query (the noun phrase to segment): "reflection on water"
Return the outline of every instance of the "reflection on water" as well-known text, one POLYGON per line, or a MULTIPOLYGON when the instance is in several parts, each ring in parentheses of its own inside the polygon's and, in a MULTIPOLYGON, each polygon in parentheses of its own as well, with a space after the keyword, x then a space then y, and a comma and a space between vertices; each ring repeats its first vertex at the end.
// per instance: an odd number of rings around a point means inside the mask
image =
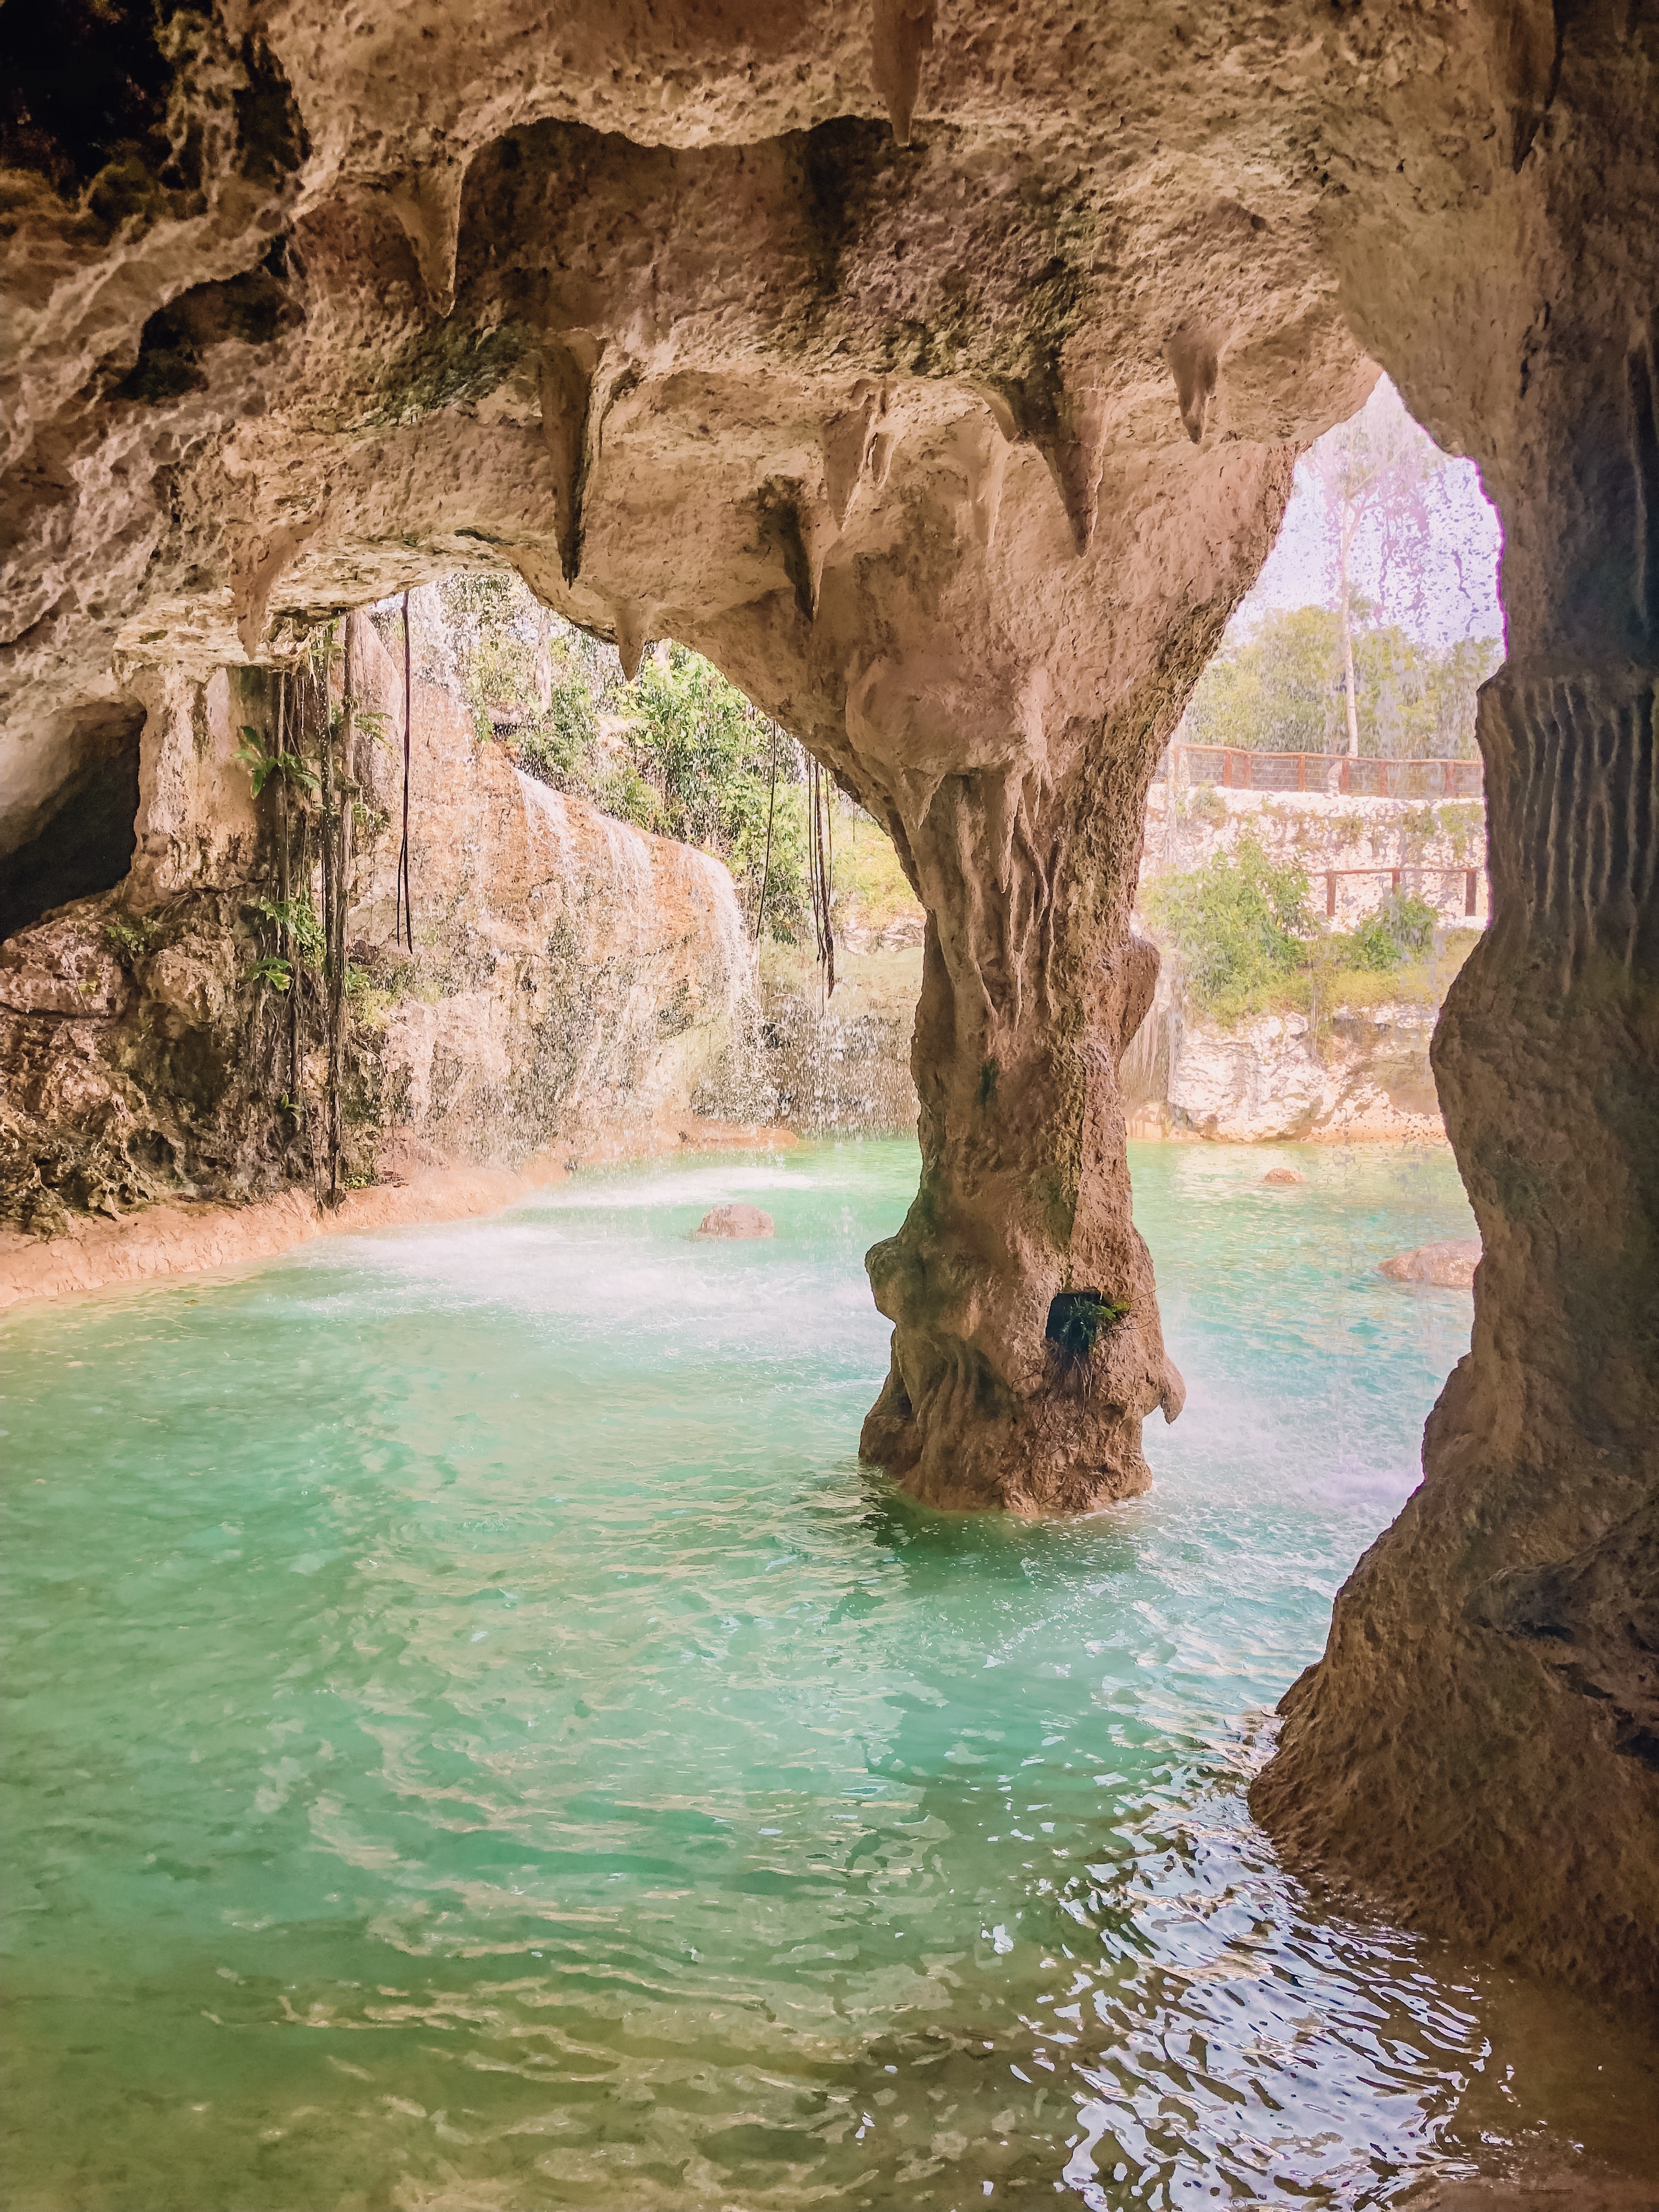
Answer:
POLYGON ((1468 1336, 1468 1297, 1385 1284, 1375 1262, 1401 1246, 1468 1231, 1448 1159, 1300 1152, 1304 1187, 1262 1187, 1273 1153, 1148 1146, 1135 1158, 1138 1214, 1157 1258, 1170 1341, 1193 1389, 1180 1425, 1148 1425, 1153 1495, 1079 1525, 1036 1526, 929 1516, 881 1492, 852 1456, 886 1352, 860 1264, 915 1188, 914 1147, 867 1145, 584 1180, 501 1220, 318 1246, 234 1281, 111 1296, 27 1316, 7 1331, 9 1945, 12 2204, 131 2212, 823 2205, 1386 2203, 1423 2178, 1587 2156, 1656 2173, 1654 2052, 1608 2022, 1392 1930, 1324 1911, 1281 1875, 1243 1806, 1274 1699, 1320 1647, 1334 1589, 1411 1486, 1422 1416, 1468 1336), (757 1246, 688 1242, 707 1205, 732 1196, 766 1204, 779 1235, 757 1246))

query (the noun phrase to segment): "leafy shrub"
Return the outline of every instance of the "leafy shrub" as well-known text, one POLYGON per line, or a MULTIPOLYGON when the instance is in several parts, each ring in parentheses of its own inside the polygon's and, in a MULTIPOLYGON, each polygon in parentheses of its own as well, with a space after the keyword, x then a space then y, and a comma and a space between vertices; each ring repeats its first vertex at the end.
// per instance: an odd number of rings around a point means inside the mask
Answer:
MULTIPOLYGON (((307 894, 301 894, 283 903, 260 895, 249 902, 250 909, 275 928, 286 933, 292 949, 305 967, 314 969, 321 968, 326 951, 321 921, 307 894)), ((287 963, 280 961, 270 964, 285 966, 287 963)), ((276 987, 287 988, 286 981, 276 987)))
POLYGON ((1432 949, 1437 918, 1435 909, 1419 896, 1395 893, 1350 934, 1345 950, 1349 964, 1358 969, 1382 973, 1397 968, 1409 960, 1423 960, 1432 949))
POLYGON ((1151 887, 1146 905, 1155 928, 1177 948, 1184 959, 1193 994, 1199 1003, 1221 1014, 1242 1012, 1261 992, 1284 981, 1303 964, 1310 925, 1307 906, 1310 882, 1300 866, 1273 864, 1255 836, 1242 836, 1232 854, 1220 853, 1197 870, 1161 878, 1151 887))
POLYGON ((1045 1329, 1045 1338, 1060 1364, 1066 1367, 1087 1366, 1099 1337, 1130 1314, 1127 1302, 1115 1300, 1093 1289, 1060 1293, 1052 1300, 1045 1329))
POLYGON ((699 845, 731 867, 749 915, 777 938, 793 940, 806 927, 806 854, 803 758, 796 743, 780 732, 775 749, 773 725, 706 659, 676 642, 649 650, 634 684, 624 683, 615 651, 544 608, 516 576, 465 573, 445 580, 443 599, 449 637, 481 742, 501 741, 521 771, 645 830, 699 845))

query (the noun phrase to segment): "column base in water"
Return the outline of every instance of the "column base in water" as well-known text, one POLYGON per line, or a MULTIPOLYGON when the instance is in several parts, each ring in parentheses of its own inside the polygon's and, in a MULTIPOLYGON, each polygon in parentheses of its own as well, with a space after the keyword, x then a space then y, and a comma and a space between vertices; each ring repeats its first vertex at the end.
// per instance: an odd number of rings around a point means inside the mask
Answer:
MULTIPOLYGON (((859 1455, 922 1502, 945 1509, 1008 1511, 1029 1517, 1081 1515, 1146 1492, 1152 1479, 1139 1442, 1142 1420, 1160 1404, 1172 1419, 1184 1395, 1179 1377, 1166 1362, 1160 1391, 1140 1372, 1110 1377, 1086 1370, 1019 1401, 969 1346, 939 1361, 918 1408, 904 1377, 896 1345, 887 1381, 863 1425, 859 1455)), ((1139 1346, 1126 1346, 1127 1366, 1135 1362, 1139 1346)))
POLYGON ((1146 1490, 1152 1479, 1140 1445, 1141 1422, 1155 1408, 1175 1419, 1185 1391, 1163 1347, 1151 1259, 1133 1225, 1116 1072, 1124 1045, 1151 1003, 1157 953, 1132 938, 1088 964, 1089 995, 1070 1019, 1031 1007, 1022 1020, 999 1019, 979 992, 954 989, 936 931, 930 927, 915 1048, 923 1153, 921 1189, 901 1231, 872 1249, 866 1261, 878 1308, 895 1323, 889 1376, 863 1427, 860 1455, 919 1499, 939 1508, 1005 1510, 1031 1516, 1085 1513, 1146 1490))

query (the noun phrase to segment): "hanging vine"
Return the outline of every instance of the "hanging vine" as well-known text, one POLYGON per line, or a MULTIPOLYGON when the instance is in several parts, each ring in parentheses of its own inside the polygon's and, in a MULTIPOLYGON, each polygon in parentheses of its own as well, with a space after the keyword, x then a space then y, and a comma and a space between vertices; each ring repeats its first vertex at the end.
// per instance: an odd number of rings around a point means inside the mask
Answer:
POLYGON ((831 906, 833 885, 833 830, 830 823, 830 805, 825 793, 823 770, 811 753, 806 756, 808 810, 809 884, 813 918, 817 961, 823 973, 826 1000, 836 988, 835 948, 831 906))
POLYGON ((284 1084, 280 1102, 293 1138, 305 1139, 311 1123, 304 1088, 307 1036, 319 1024, 326 1050, 323 1111, 324 1155, 329 1196, 338 1196, 343 1145, 342 1084, 347 973, 346 919, 349 899, 352 804, 359 787, 350 771, 357 714, 351 648, 353 617, 346 617, 341 708, 333 709, 331 678, 337 647, 333 621, 307 631, 294 664, 277 672, 268 750, 255 728, 245 727, 240 761, 249 769, 256 798, 270 787, 275 807, 276 896, 252 898, 249 908, 272 933, 272 948, 254 962, 249 979, 283 1000, 284 1084))
POLYGON ((774 718, 771 724, 770 774, 763 866, 755 920, 755 943, 758 945, 764 924, 770 878, 778 776, 780 732, 778 724, 774 718))
POLYGON ((402 837, 398 871, 397 904, 394 919, 394 942, 404 941, 412 954, 414 948, 410 882, 410 822, 412 713, 412 647, 410 592, 404 591, 403 601, 404 702, 402 813, 402 837))

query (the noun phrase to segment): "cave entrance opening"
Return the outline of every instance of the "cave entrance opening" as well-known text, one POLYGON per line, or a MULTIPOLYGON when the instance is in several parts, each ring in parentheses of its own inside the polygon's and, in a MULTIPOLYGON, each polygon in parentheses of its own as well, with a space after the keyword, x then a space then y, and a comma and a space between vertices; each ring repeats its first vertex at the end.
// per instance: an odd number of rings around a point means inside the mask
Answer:
POLYGON ((1201 1136, 1226 1141, 1443 1143, 1428 1043, 1448 988, 1490 919, 1484 776, 1475 732, 1478 689, 1503 660, 1499 524, 1473 465, 1440 452, 1383 376, 1358 415, 1324 434, 1300 459, 1279 536, 1257 580, 1241 602, 1164 753, 1149 793, 1136 919, 1162 956, 1157 997, 1124 1061, 1125 1103, 1133 1136, 1201 1136))
POLYGON ((49 789, 33 796, 22 793, 8 810, 3 867, 0 867, 0 940, 24 929, 58 906, 114 888, 128 872, 135 848, 139 796, 139 754, 144 711, 139 704, 118 702, 70 715, 52 767, 54 779, 49 789))

